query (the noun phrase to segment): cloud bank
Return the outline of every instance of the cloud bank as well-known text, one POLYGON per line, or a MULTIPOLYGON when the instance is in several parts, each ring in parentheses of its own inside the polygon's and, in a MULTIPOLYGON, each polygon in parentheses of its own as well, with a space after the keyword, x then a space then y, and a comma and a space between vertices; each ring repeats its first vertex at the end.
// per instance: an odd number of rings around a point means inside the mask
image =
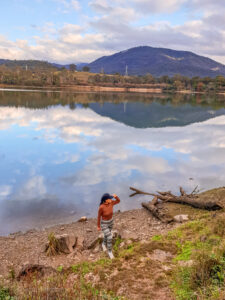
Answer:
POLYGON ((166 1, 140 0, 125 1, 119 0, 112 1, 102 0, 96 0, 88 1, 86 6, 80 1, 74 0, 70 1, 62 0, 54 0, 61 4, 61 14, 67 14, 71 11, 76 11, 82 21, 71 23, 65 21, 63 25, 58 26, 53 22, 46 21, 44 25, 37 28, 37 34, 32 36, 32 40, 20 39, 13 41, 8 38, 4 35, 0 35, 0 58, 17 59, 41 59, 61 63, 82 62, 90 62, 104 55, 109 55, 118 51, 141 45, 145 45, 191 51, 201 55, 208 56, 222 63, 225 63, 225 25, 224 18, 225 12, 224 1, 200 0, 170 0, 166 1))

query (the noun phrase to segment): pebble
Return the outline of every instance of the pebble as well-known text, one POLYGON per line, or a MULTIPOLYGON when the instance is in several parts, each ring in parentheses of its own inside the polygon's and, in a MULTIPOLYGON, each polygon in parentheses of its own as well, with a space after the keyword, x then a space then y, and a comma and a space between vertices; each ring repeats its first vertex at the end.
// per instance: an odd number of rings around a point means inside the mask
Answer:
POLYGON ((80 222, 86 222, 87 220, 87 218, 88 217, 84 216, 82 217, 77 221, 80 222))

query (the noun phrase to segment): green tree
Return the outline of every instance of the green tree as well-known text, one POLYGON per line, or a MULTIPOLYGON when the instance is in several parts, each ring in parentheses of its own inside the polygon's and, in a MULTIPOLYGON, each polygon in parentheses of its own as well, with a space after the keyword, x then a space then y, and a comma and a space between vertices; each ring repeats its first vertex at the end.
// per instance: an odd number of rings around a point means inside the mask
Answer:
POLYGON ((69 70, 72 72, 76 71, 77 67, 75 64, 70 64, 69 66, 69 70))
POLYGON ((84 66, 82 69, 83 72, 89 72, 90 70, 91 69, 87 66, 84 66))

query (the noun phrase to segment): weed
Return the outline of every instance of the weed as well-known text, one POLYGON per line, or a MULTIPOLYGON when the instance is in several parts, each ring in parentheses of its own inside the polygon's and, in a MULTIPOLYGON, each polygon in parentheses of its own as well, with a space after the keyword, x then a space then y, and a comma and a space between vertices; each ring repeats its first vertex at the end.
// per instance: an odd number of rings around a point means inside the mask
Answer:
POLYGON ((152 241, 158 241, 162 240, 163 236, 162 238, 162 235, 156 235, 152 237, 152 241))
POLYGON ((175 280, 173 281, 172 282, 171 286, 175 293, 176 297, 177 300, 196 300, 197 298, 190 286, 191 270, 189 267, 184 267, 179 269, 178 269, 175 274, 175 280))
POLYGON ((186 242, 186 243, 182 245, 181 243, 177 242, 176 244, 179 250, 179 254, 176 256, 174 260, 177 261, 188 261, 190 258, 192 253, 193 247, 193 243, 189 241, 186 242))
POLYGON ((14 298, 11 294, 9 289, 7 288, 1 287, 0 285, 0 300, 14 300, 17 298, 14 298))
POLYGON ((9 271, 9 279, 10 279, 14 280, 16 276, 15 273, 15 271, 12 267, 9 271))
POLYGON ((121 237, 117 237, 117 238, 114 244, 113 248, 116 255, 117 255, 119 249, 119 245, 120 245, 122 241, 121 237))
POLYGON ((47 256, 54 256, 61 253, 61 247, 59 241, 55 236, 54 233, 50 233, 48 236, 48 245, 46 251, 47 256))
POLYGON ((71 268, 74 273, 78 273, 82 275, 83 276, 88 273, 93 269, 93 264, 86 262, 82 262, 84 263, 81 263, 71 266, 71 268))
POLYGON ((58 268, 57 266, 57 270, 60 274, 63 270, 63 266, 59 266, 58 268))
POLYGON ((193 264, 192 271, 191 281, 190 283, 193 288, 200 287, 206 287, 211 284, 216 285, 218 285, 224 282, 224 263, 222 262, 217 258, 213 255, 205 251, 202 251, 196 255, 195 262, 195 264, 193 264))
POLYGON ((221 237, 223 237, 225 234, 225 220, 224 216, 221 216, 217 218, 216 219, 213 223, 213 233, 220 236, 221 237))

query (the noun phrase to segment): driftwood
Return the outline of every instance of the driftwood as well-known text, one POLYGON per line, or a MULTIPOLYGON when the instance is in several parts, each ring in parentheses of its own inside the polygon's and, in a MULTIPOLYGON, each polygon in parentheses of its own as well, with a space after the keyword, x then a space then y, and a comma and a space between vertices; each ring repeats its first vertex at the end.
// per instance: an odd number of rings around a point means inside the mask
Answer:
POLYGON ((171 216, 167 215, 158 207, 157 199, 155 196, 153 200, 151 201, 153 202, 147 202, 149 203, 143 202, 142 205, 143 207, 152 213, 153 217, 154 216, 162 222, 165 223, 169 223, 173 221, 173 218, 171 216))
POLYGON ((210 210, 219 210, 223 208, 223 206, 217 201, 201 201, 201 200, 197 194, 195 194, 197 187, 194 190, 191 194, 186 194, 186 193, 181 186, 180 191, 181 196, 176 196, 169 191, 167 192, 162 192, 158 191, 157 194, 149 193, 147 193, 132 187, 130 187, 130 189, 135 192, 129 196, 132 197, 139 194, 149 195, 154 196, 154 200, 155 204, 155 206, 160 199, 163 202, 170 202, 175 203, 192 206, 192 207, 201 209, 210 210))
POLYGON ((172 217, 168 216, 167 216, 160 210, 159 203, 166 202, 176 203, 186 205, 192 206, 192 207, 201 209, 210 210, 219 210, 223 208, 223 206, 217 201, 202 201, 199 196, 196 192, 197 191, 197 187, 195 188, 191 194, 187 194, 181 186, 180 189, 180 196, 177 196, 173 194, 169 191, 165 192, 157 191, 157 194, 144 192, 138 189, 131 187, 129 188, 135 193, 133 193, 129 196, 132 197, 136 195, 149 195, 154 197, 153 200, 147 203, 146 202, 142 203, 142 206, 148 210, 157 218, 163 222, 164 222, 168 223, 172 221, 172 217))

